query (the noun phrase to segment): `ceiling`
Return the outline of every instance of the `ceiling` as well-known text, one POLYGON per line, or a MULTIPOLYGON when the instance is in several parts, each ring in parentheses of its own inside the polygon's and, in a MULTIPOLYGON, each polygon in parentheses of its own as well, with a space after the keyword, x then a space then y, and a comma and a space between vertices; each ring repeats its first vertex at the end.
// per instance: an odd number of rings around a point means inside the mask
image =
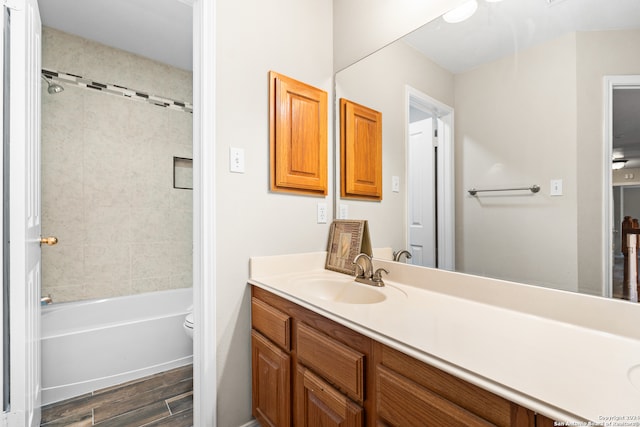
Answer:
POLYGON ((640 88, 632 89, 615 89, 613 93, 613 152, 614 156, 628 160, 624 168, 640 168, 640 88))
MULTIPOLYGON (((584 31, 599 31, 617 29, 640 29, 640 0, 507 0, 491 3, 485 0, 478 0, 478 9, 470 19, 456 24, 448 24, 440 17, 402 39, 444 68, 455 74, 463 73, 485 63, 513 55, 519 51, 553 39, 569 32, 584 31)), ((628 160, 625 168, 640 168, 640 89, 615 90, 614 96, 613 141, 614 155, 628 160)))
POLYGON ((183 69, 192 70, 192 0, 38 0, 41 17, 43 25, 149 58, 183 69))
POLYGON ((403 40, 426 55, 439 65, 455 74, 461 73, 488 62, 512 55, 519 51, 555 38, 563 34, 576 31, 599 31, 613 29, 621 29, 640 28, 640 0, 507 0, 496 2, 478 0, 478 9, 472 17, 465 21, 457 24, 448 24, 441 18, 437 19, 406 36, 403 40))

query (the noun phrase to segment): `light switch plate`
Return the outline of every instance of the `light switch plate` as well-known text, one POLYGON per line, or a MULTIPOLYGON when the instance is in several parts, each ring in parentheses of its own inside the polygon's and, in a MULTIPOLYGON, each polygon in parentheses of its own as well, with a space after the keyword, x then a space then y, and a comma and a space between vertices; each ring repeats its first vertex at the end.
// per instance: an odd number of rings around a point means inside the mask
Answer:
POLYGON ((395 192, 399 192, 400 190, 400 180, 399 176, 392 176, 392 191, 395 192))
POLYGON ((563 195, 563 183, 562 179, 552 179, 550 182, 550 196, 559 196, 563 195))

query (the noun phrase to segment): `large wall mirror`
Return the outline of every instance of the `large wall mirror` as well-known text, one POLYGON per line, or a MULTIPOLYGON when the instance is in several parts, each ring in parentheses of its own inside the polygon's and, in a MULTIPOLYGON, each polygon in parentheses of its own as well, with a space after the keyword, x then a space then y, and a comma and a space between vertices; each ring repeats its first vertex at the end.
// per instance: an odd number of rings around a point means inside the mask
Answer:
MULTIPOLYGON (((415 255, 408 262, 593 295, 615 296, 620 293, 611 277, 620 257, 620 246, 615 237, 624 214, 639 218, 640 212, 626 212, 620 203, 620 189, 612 178, 612 154, 624 155, 629 176, 633 174, 636 160, 635 145, 640 146, 640 3, 636 0, 478 0, 475 14, 460 23, 449 23, 442 16, 335 74, 337 104, 342 97, 381 112, 383 133, 383 199, 377 202, 342 199, 336 190, 336 217, 369 220, 373 246, 408 250, 415 255), (500 191, 469 193, 474 188, 500 191), (425 242, 437 242, 437 247, 425 248, 425 242)), ((335 139, 339 142, 339 122, 335 139)))

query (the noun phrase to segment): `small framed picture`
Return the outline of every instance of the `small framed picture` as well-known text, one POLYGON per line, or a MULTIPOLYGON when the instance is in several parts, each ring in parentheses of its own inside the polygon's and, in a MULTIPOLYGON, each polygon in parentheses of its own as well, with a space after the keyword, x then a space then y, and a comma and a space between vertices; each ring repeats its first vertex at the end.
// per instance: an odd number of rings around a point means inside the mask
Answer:
POLYGON ((330 228, 326 262, 325 267, 326 269, 348 274, 355 274, 355 265, 353 261, 358 254, 364 252, 371 256, 372 252, 368 229, 367 220, 334 220, 330 228))

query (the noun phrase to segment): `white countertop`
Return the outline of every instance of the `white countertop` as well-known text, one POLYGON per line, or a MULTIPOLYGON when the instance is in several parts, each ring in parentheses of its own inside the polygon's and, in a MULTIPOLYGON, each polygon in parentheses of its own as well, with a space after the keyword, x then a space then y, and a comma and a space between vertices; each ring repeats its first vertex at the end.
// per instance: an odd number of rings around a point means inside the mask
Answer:
MULTIPOLYGON (((374 267, 384 267, 391 272, 385 279, 386 287, 373 288, 384 295, 384 301, 371 304, 354 304, 338 302, 312 291, 312 284, 322 281, 351 281, 350 276, 324 269, 326 252, 251 258, 249 283, 274 293, 385 344, 555 420, 577 422, 585 420, 612 425, 640 425, 640 305, 539 287, 374 259, 374 267)), ((370 286, 353 283, 354 289, 370 286)))

